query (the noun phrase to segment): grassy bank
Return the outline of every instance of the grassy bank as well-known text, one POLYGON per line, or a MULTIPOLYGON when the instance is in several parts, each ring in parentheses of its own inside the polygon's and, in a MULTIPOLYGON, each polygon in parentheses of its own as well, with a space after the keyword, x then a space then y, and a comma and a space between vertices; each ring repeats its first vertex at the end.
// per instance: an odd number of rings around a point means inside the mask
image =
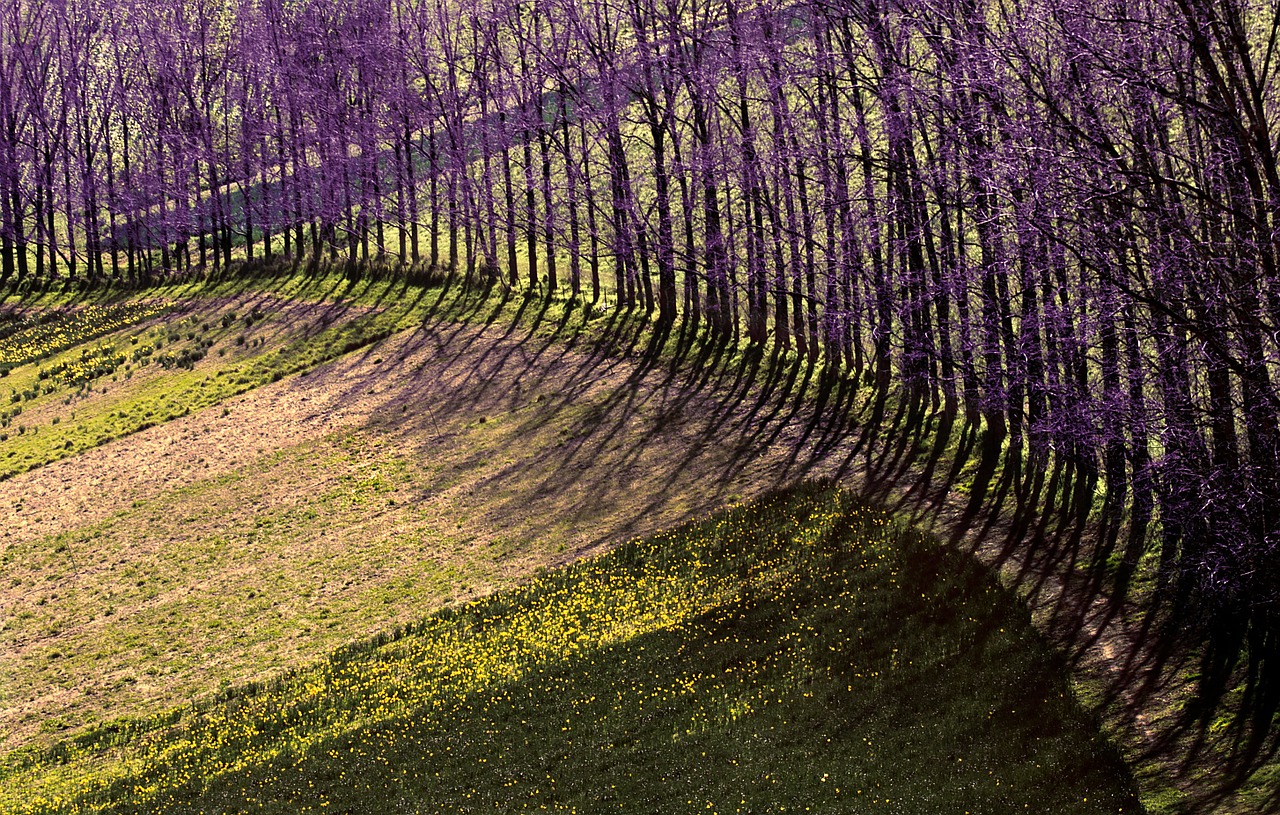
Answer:
MULTIPOLYGON (((1130 759, 1150 812, 1267 812, 1275 805, 1275 752, 1255 754, 1232 716, 1246 694, 1243 675, 1211 722, 1191 719, 1198 667, 1195 647, 1156 649, 1157 635, 1143 627, 1157 559, 1154 546, 1139 560, 1124 597, 1107 599, 1105 628, 1096 634, 1084 624, 1122 562, 1122 551, 1095 550, 1101 491, 1062 476, 1062 461, 1041 468, 987 445, 982 425, 952 422, 928 404, 918 411, 896 390, 882 395, 851 377, 824 377, 822 369, 791 358, 762 359, 735 342, 677 335, 659 341, 642 313, 588 308, 580 299, 458 284, 438 288, 385 277, 350 277, 333 268, 308 276, 283 266, 249 275, 172 282, 140 293, 105 288, 87 293, 104 305, 149 298, 215 311, 228 298, 256 297, 316 305, 342 323, 373 314, 380 329, 414 329, 382 343, 376 331, 362 356, 387 365, 351 365, 291 379, 351 397, 344 380, 379 389, 409 368, 417 378, 388 394, 360 432, 286 450, 276 464, 260 458, 242 490, 204 482, 181 494, 134 506, 110 528, 91 526, 26 545, 21 562, 35 565, 18 588, 35 607, 9 631, 40 638, 71 617, 64 582, 46 583, 49 574, 73 572, 90 538, 128 547, 130 539, 163 533, 165 518, 232 527, 235 534, 200 551, 218 588, 235 581, 245 558, 265 562, 243 542, 265 542, 269 553, 298 552, 283 571, 252 574, 252 598, 223 592, 201 607, 171 602, 182 569, 122 593, 161 600, 130 624, 140 631, 172 630, 172 611, 200 626, 231 613, 232 624, 192 640, 216 645, 213 660, 236 684, 307 663, 342 642, 523 579, 533 571, 634 534, 635 520, 650 514, 659 528, 739 497, 814 476, 829 476, 974 549, 1029 601, 1041 628, 1073 655, 1073 687, 1130 759), (348 507, 330 480, 361 485, 368 462, 330 450, 384 440, 397 454, 377 464, 411 477, 358 507, 348 507), (319 576, 319 540, 330 554, 347 552, 349 569, 369 571, 338 604, 319 576), (320 500, 343 505, 339 512, 259 507, 276 493, 307 496, 310 476, 321 478, 320 500), (240 618, 297 594, 305 600, 261 624, 242 625, 240 618), (394 532, 386 539, 357 533, 328 541, 327 529, 394 532), (255 650, 265 642, 290 646, 263 661, 255 650), (399 347, 417 347, 407 364, 399 347)), ((202 700, 216 687, 198 677, 203 645, 172 655, 148 655, 142 642, 129 644, 120 678, 156 685, 151 669, 189 674, 181 694, 202 700)), ((16 667, 19 674, 70 688, 93 652, 52 642, 16 667)), ((49 719, 51 733, 72 733, 110 717, 98 712, 49 719)), ((26 308, 66 306, 85 292, 49 292, 27 301, 26 308)), ((76 401, 74 422, 41 425, 39 433, 69 432, 92 412, 76 401)), ((284 341, 268 337, 266 344, 232 349, 258 359, 284 348, 284 341)), ((156 711, 163 694, 135 706, 137 694, 125 693, 121 713, 156 711)), ((265 374, 237 386, 254 392, 275 377, 265 374)), ((91 609, 102 623, 103 583, 91 609)), ((249 410, 236 403, 227 417, 230 422, 249 410)), ((173 546, 175 565, 190 550, 173 546)), ((230 364, 231 356, 196 365, 230 364)))
POLYGON ((445 611, 263 686, 231 688, 217 700, 142 722, 98 728, 52 750, 11 755, 0 782, 6 812, 464 812, 521 810, 677 812, 1137 812, 1123 767, 1075 704, 1062 675, 1016 600, 967 562, 836 490, 807 488, 765 499, 542 576, 526 586, 445 611))

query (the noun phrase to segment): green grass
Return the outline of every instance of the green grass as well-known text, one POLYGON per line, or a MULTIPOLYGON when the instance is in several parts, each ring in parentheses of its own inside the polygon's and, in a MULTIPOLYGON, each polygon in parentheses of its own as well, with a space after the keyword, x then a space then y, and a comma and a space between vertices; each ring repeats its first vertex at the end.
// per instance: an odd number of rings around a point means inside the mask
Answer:
MULTIPOLYGON (((503 486, 501 474, 519 459, 531 486, 554 473, 555 461, 535 461, 537 450, 555 448, 554 428, 538 433, 526 416, 499 412, 476 424, 463 404, 456 422, 437 409, 424 426, 414 426, 410 401, 399 405, 395 431, 385 417, 367 432, 346 432, 269 453, 247 444, 243 468, 211 478, 203 457, 169 448, 187 463, 188 486, 122 505, 114 514, 49 536, 14 528, 0 553, 0 654, 0 698, 6 702, 11 744, 49 743, 117 715, 145 715, 212 692, 222 681, 245 682, 307 662, 352 639, 515 582, 581 544, 580 518, 551 510, 535 535, 523 531, 530 518, 487 518, 487 510, 502 501, 528 506, 526 484, 503 486), (440 450, 426 467, 416 453, 426 441, 440 442, 437 413, 447 429, 467 435, 465 446, 440 450), (487 503, 467 501, 482 482, 487 503), (392 480, 369 480, 377 470, 396 474, 392 480)), ((294 371, 303 371, 424 318, 421 289, 411 296, 377 281, 345 292, 346 278, 301 280, 296 277, 271 282, 300 300, 298 288, 345 304, 332 309, 300 310, 306 321, 290 322, 294 304, 205 282, 202 297, 186 292, 163 322, 123 329, 96 339, 91 349, 129 360, 86 391, 49 374, 81 365, 84 344, 14 369, 4 381, 14 393, 45 385, 53 389, 0 408, 0 474, 10 475, 74 455, 95 445, 191 413, 294 371), (197 350, 205 354, 188 368, 159 364, 197 350), (315 292, 317 283, 342 287, 330 296, 315 292)), ((40 523, 59 513, 14 483, 7 494, 16 519, 40 523)), ((180 433, 198 433, 239 420, 240 410, 233 405, 194 417, 180 433)), ((74 464, 61 472, 63 490, 91 492, 99 482, 79 475, 74 464)), ((319 375, 297 387, 348 387, 319 375)), ((120 462, 131 469, 147 469, 145 456, 120 462)), ((556 427, 577 415, 570 412, 547 423, 556 427)))
POLYGON ((12 754, 0 772, 0 809, 6 812, 466 812, 523 810, 682 812, 1111 813, 1140 811, 1123 767, 1072 698, 1059 666, 1031 627, 1024 607, 969 560, 867 508, 845 492, 813 486, 765 499, 542 576, 525 586, 442 612, 269 683, 228 689, 216 700, 180 708, 154 719, 105 725, 46 751, 12 754))
MULTIPOLYGON (((338 268, 322 265, 318 274, 304 275, 284 264, 244 276, 239 273, 167 284, 147 290, 145 295, 172 301, 210 300, 252 292, 270 293, 285 299, 338 304, 387 312, 379 320, 384 329, 410 326, 425 319, 438 325, 450 322, 490 323, 509 338, 538 348, 544 343, 582 348, 601 342, 611 354, 635 344, 642 348, 648 337, 643 313, 624 313, 608 307, 586 314, 583 300, 572 300, 563 291, 546 301, 522 291, 508 292, 455 285, 441 289, 371 276, 351 279, 338 268)), ((1187 793, 1173 792, 1168 779, 1179 773, 1172 765, 1156 768, 1142 751, 1145 745, 1129 742, 1125 747, 1142 781, 1149 808, 1177 810, 1187 793)), ((139 293, 114 289, 95 289, 87 293, 75 290, 28 293, 20 302, 27 307, 57 308, 89 298, 100 305, 132 301, 139 293)), ((64 420, 62 426, 40 426, 39 436, 52 440, 53 456, 40 459, 38 450, 19 470, 69 454, 114 436, 110 433, 88 438, 52 435, 56 433, 70 434, 82 425, 64 420)), ((148 404, 118 431, 122 435, 153 421, 160 421, 182 413, 148 404)), ((1242 805, 1264 812, 1265 806, 1253 803, 1269 794, 1268 781, 1275 773, 1261 772, 1240 799, 1242 805)), ((746 359, 744 346, 729 344, 716 359, 720 370, 729 371, 746 359)), ((958 424, 946 441, 938 472, 947 472, 952 465, 960 430, 958 424)), ((978 460, 971 451, 953 490, 967 492, 978 460)), ((1149 712, 1155 722, 1176 715, 1176 705, 1156 705, 1149 712)), ((800 398, 815 391, 821 368, 813 376, 802 379, 797 389, 800 398)), ((1149 588, 1150 569, 1140 570, 1133 588, 1142 596, 1149 588)), ((271 374, 238 385, 243 390, 271 381, 271 374)), ((900 394, 890 393, 886 413, 894 414, 900 394)), ((671 361, 673 341, 664 348, 663 365, 671 361)), ((854 400, 861 405, 869 395, 863 391, 854 400)), ((685 359, 685 372, 700 373, 685 359)), ((783 360, 784 369, 796 360, 793 355, 783 360)), ((21 379, 24 369, 17 368, 10 376, 21 379)), ((9 380, 0 379, 0 393, 9 380)), ((475 575, 468 575, 467 582, 476 582, 475 575)), ((449 592, 432 590, 445 598, 449 592)), ((0 457, 7 446, 0 443, 0 457)), ((569 524, 568 517, 556 523, 569 524)))
MULTIPOLYGON (((41 427, 12 414, 17 404, 29 415, 30 402, 59 400, 72 401, 71 389, 59 387, 33 367, 19 367, 6 378, 11 404, 0 406, 0 415, 9 422, 0 435, 0 480, 215 404, 254 388, 309 369, 386 337, 406 325, 404 311, 361 312, 353 309, 334 325, 253 349, 235 348, 232 337, 244 327, 239 323, 218 327, 216 310, 203 315, 215 321, 208 338, 186 339, 179 333, 166 350, 148 354, 136 363, 162 365, 170 370, 166 375, 149 379, 135 387, 122 386, 117 397, 81 407, 74 421, 62 422, 60 416, 41 427), (203 356, 216 343, 235 352, 228 358, 203 356), (182 365, 183 353, 200 352, 205 365, 182 365), (26 391, 30 399, 19 398, 26 391)), ((129 343, 121 335, 113 346, 120 355, 150 349, 149 341, 163 348, 166 329, 157 329, 129 343)), ((79 362, 79 348, 50 361, 49 370, 79 362)), ((185 328, 193 328, 200 318, 193 318, 185 328)))
MULTIPOLYGON (((125 714, 150 714, 216 691, 220 682, 259 679, 308 662, 377 628, 406 622, 493 587, 509 587, 527 572, 503 567, 493 551, 470 543, 475 522, 464 513, 440 517, 438 508, 414 503, 413 496, 437 486, 438 479, 386 441, 364 433, 346 432, 277 450, 233 471, 135 502, 102 520, 55 535, 13 540, 0 553, 5 602, 0 603, 0 651, 11 655, 0 671, 0 697, 19 712, 14 729, 40 731, 39 744, 125 714)), ((534 541, 521 548, 519 555, 549 561, 551 544, 534 541)))
POLYGON ((167 309, 163 304, 152 302, 134 302, 91 305, 75 310, 45 310, 24 319, 8 321, 0 340, 0 369, 6 372, 11 368, 39 360, 99 337, 122 329, 163 313, 167 309))

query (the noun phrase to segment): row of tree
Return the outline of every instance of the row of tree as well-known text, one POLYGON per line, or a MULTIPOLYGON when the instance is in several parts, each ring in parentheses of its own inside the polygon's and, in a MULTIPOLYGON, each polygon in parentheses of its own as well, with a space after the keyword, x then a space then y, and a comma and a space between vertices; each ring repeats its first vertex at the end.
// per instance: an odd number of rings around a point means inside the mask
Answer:
POLYGON ((884 385, 896 379, 984 419, 991 433, 1034 462, 1054 451, 1105 482, 1107 498, 1140 525, 1158 517, 1160 572, 1173 598, 1202 600, 1221 625, 1275 651, 1280 617, 1280 401, 1274 383, 1280 349, 1276 54, 1280 9, 1256 0, 425 0, 10 0, 0 15, 0 276, 124 276, 280 254, 421 261, 599 299, 607 289, 623 305, 860 371, 884 385))

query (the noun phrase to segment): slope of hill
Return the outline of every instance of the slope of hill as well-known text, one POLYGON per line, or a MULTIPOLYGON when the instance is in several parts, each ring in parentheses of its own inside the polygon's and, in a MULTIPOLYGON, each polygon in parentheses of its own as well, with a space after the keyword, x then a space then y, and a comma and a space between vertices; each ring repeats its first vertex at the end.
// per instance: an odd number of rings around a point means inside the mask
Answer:
MULTIPOLYGON (((606 310, 584 315, 573 301, 326 275, 288 275, 175 282, 132 296, 108 291, 101 307, 148 303, 165 310, 93 334, 87 346, 62 346, 10 370, 0 383, 27 383, 0 446, 0 463, 15 462, 0 491, 7 522, 0 534, 0 725, 10 769, 20 774, 92 734, 148 728, 180 708, 206 709, 217 694, 264 686, 374 632, 414 626, 440 609, 522 585, 534 574, 749 498, 812 479, 831 479, 942 535, 965 564, 974 553, 1030 604, 1038 625, 1070 659, 1073 688, 1132 762, 1144 802, 1152 812, 1266 812, 1273 797, 1262 753, 1236 778, 1231 723, 1189 728, 1182 714, 1194 691, 1195 655, 1151 650, 1137 608, 1099 591, 1100 569, 1112 562, 1079 546, 1093 496, 1081 495, 1057 463, 1025 494, 1021 476, 982 444, 982 430, 868 386, 684 336, 655 336, 636 315, 606 310), (129 351, 124 362, 82 388, 66 377, 87 350, 129 351), (131 350, 153 345, 148 364, 131 350)), ((51 293, 7 306, 2 334, 10 338, 77 295, 51 293)), ((53 783, 43 774, 14 799, 53 783)))
POLYGON ((985 812, 1123 813, 1140 811, 1123 766, 1075 705, 1063 677, 1017 600, 968 562, 839 491, 806 487, 771 497, 544 575, 525 586, 434 615, 268 683, 229 689, 217 699, 127 727, 104 726, 5 769, 3 801, 14 812, 458 812, 538 810, 596 812, 985 812))

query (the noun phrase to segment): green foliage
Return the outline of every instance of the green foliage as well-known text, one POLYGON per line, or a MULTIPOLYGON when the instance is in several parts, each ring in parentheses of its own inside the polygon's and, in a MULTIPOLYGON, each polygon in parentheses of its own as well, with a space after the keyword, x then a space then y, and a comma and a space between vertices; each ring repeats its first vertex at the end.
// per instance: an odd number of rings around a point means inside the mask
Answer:
POLYGON ((1071 697, 1050 652, 1032 631, 1024 608, 970 560, 902 527, 843 492, 814 486, 768 498, 542 576, 522 588, 491 596, 339 651, 326 661, 262 685, 228 688, 219 698, 150 720, 106 725, 44 752, 11 756, 0 774, 0 808, 7 812, 467 812, 516 810, 686 812, 1138 812, 1129 780, 1071 697))

